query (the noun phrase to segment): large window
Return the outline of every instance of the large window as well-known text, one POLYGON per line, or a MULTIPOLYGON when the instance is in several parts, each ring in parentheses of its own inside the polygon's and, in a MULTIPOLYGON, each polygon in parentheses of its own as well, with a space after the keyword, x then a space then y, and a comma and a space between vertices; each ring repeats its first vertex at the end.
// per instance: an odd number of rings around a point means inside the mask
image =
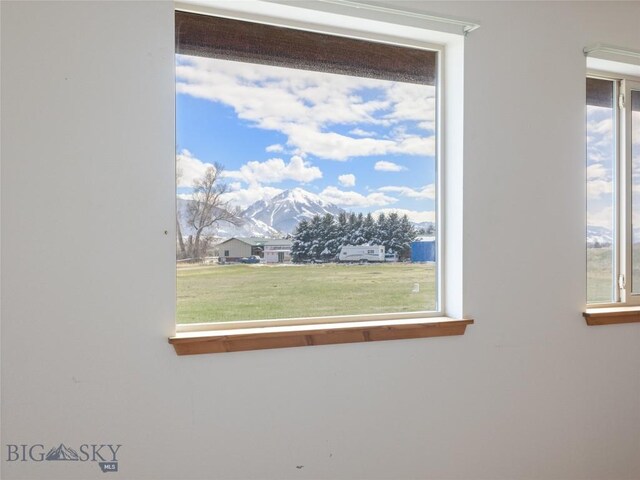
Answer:
POLYGON ((177 209, 177 320, 178 324, 299 319, 360 319, 435 315, 442 311, 440 288, 440 183, 438 128, 440 51, 336 36, 182 12, 176 13, 177 209))
POLYGON ((586 110, 587 146, 587 303, 606 305, 616 304, 623 305, 640 304, 640 208, 640 82, 633 78, 608 78, 604 76, 587 77, 587 105, 586 110))

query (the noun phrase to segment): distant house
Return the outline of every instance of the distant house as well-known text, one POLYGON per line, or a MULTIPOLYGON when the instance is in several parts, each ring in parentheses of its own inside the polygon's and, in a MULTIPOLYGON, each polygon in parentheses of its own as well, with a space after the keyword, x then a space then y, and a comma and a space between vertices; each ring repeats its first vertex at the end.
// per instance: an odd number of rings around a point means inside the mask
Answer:
POLYGON ((292 241, 285 239, 274 239, 267 242, 264 247, 264 258, 266 263, 283 263, 291 261, 291 255, 292 241))
POLYGON ((436 258, 436 246, 435 237, 419 237, 411 243, 411 262, 435 262, 436 258))
POLYGON ((232 237, 218 244, 216 247, 218 255, 222 261, 229 262, 239 261, 243 258, 255 255, 262 258, 264 255, 264 246, 269 240, 269 239, 258 237, 232 237))

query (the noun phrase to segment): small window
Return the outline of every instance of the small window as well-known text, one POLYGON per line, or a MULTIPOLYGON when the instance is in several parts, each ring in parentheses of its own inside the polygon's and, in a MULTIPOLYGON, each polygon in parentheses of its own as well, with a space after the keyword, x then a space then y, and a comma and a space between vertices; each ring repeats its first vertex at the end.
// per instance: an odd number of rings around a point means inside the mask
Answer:
POLYGON ((587 302, 592 305, 640 305, 640 100, 640 82, 634 78, 595 76, 587 78, 586 127, 587 215, 587 302))
POLYGON ((442 273, 438 263, 440 188, 438 128, 440 50, 408 47, 177 11, 176 16, 177 207, 177 320, 178 324, 264 321, 369 319, 373 316, 431 316, 441 314, 440 287, 442 273), (223 248, 225 262, 205 261, 223 248))

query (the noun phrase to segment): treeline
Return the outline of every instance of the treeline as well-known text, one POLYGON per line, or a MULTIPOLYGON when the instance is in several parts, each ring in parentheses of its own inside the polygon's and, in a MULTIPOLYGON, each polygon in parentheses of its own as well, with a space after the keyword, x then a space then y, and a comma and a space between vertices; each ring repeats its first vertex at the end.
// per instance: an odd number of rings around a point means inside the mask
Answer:
POLYGON ((386 253, 397 253, 401 260, 410 257, 411 242, 420 234, 433 233, 416 229, 406 215, 402 216, 394 212, 387 214, 382 213, 376 218, 371 214, 340 213, 337 217, 330 214, 321 217, 317 215, 310 220, 303 220, 297 226, 293 235, 292 256, 294 262, 301 262, 311 260, 320 260, 329 261, 334 259, 343 246, 376 245, 384 245, 386 253))

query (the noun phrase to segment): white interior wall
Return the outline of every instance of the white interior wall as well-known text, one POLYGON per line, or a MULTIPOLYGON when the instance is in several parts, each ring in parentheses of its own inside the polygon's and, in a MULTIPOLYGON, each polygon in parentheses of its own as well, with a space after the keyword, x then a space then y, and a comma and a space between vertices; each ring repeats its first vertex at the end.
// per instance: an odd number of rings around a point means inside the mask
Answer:
POLYGON ((120 443, 119 473, 112 478, 145 479, 255 478, 628 479, 640 477, 640 325, 587 327, 579 314, 584 306, 584 46, 600 42, 640 49, 640 3, 539 2, 392 2, 431 13, 469 18, 483 25, 465 41, 464 220, 464 308, 476 321, 465 336, 183 357, 177 357, 165 340, 174 330, 174 241, 171 235, 173 195, 173 27, 171 3, 77 2, 61 3, 1 2, 2 121, 1 168, 2 258, 2 479, 72 479, 103 478, 96 465, 61 462, 6 462, 6 443, 120 443))

